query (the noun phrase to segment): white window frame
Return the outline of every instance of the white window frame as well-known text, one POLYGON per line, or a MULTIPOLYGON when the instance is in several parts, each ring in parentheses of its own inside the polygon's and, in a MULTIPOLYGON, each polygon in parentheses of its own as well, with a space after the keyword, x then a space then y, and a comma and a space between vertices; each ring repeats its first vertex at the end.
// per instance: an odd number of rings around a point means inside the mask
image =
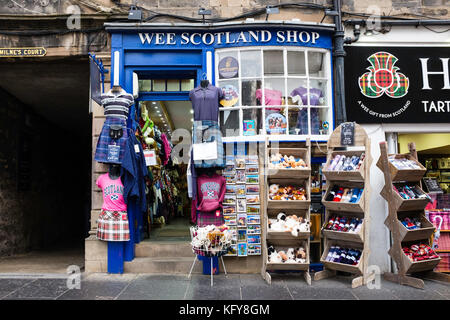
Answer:
MULTIPOLYGON (((270 141, 304 141, 307 137, 314 141, 327 141, 333 130, 333 108, 332 85, 331 55, 330 50, 320 48, 281 46, 250 46, 246 47, 234 47, 230 48, 216 49, 214 58, 215 85, 220 86, 220 83, 226 81, 238 81, 239 101, 238 106, 230 107, 220 107, 218 112, 227 111, 239 111, 239 136, 227 137, 222 138, 224 142, 255 141, 260 141, 268 137, 270 141), (311 108, 326 109, 326 120, 329 124, 328 134, 319 135, 307 134, 301 135, 289 134, 289 119, 288 114, 289 110, 288 101, 288 79, 294 79, 296 78, 306 80, 307 87, 310 88, 310 80, 327 80, 325 105, 321 106, 313 106, 311 108), (284 107, 285 116, 287 121, 287 134, 281 135, 271 135, 267 134, 265 126, 265 99, 262 99, 260 106, 242 106, 242 80, 261 80, 261 87, 264 97, 265 79, 268 78, 279 79, 284 77, 284 97, 286 97, 284 107), (261 77, 241 77, 241 51, 254 51, 261 51, 261 77), (239 65, 239 70, 238 77, 229 79, 223 79, 219 80, 218 66, 219 60, 219 54, 231 52, 237 53, 239 65), (262 109, 261 117, 263 134, 259 134, 252 136, 243 136, 243 109, 262 109), (264 51, 270 51, 268 50, 283 51, 284 75, 264 76, 264 51), (287 56, 287 51, 300 51, 305 52, 305 76, 292 76, 288 75, 287 56), (325 54, 326 72, 325 77, 310 77, 308 65, 308 52, 319 52, 325 54)), ((311 123, 309 101, 308 95, 308 110, 308 129, 311 133, 311 123)))

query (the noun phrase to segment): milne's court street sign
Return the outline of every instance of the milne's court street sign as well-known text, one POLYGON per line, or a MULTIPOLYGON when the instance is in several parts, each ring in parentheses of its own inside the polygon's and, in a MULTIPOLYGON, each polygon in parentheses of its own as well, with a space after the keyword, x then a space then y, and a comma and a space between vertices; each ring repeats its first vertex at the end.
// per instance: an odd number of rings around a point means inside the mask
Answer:
POLYGON ((41 57, 46 55, 47 51, 45 48, 41 47, 30 47, 28 48, 0 48, 0 58, 7 57, 41 57))

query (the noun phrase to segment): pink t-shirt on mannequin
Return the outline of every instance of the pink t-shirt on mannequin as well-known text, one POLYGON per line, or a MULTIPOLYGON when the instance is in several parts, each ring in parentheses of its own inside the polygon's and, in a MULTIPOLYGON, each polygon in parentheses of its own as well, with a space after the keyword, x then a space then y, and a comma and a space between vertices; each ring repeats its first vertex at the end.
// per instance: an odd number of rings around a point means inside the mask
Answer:
POLYGON ((127 206, 125 202, 123 197, 124 187, 120 178, 120 177, 114 180, 110 178, 108 173, 105 173, 98 178, 96 182, 97 186, 102 189, 103 193, 103 202, 102 209, 109 211, 127 211, 127 206))
MULTIPOLYGON (((265 100, 264 98, 265 104, 266 106, 271 105, 281 105, 282 103, 282 93, 281 91, 265 88, 264 90, 265 100)), ((256 98, 260 100, 261 102, 262 94, 262 89, 257 89, 255 93, 256 98)), ((282 109, 278 108, 265 108, 268 110, 274 110, 279 111, 282 109)))

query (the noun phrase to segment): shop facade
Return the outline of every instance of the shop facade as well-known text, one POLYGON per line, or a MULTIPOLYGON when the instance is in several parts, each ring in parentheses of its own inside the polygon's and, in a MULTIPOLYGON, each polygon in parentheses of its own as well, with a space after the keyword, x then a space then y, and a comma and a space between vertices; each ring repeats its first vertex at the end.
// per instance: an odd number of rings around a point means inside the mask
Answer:
MULTIPOLYGON (((380 142, 387 141, 389 154, 400 153, 408 153, 408 143, 414 142, 422 165, 429 163, 425 177, 434 177, 441 186, 443 197, 448 193, 445 180, 447 166, 438 164, 440 160, 444 162, 448 159, 448 151, 450 127, 448 122, 450 113, 449 104, 449 50, 448 33, 437 33, 425 28, 418 28, 411 26, 392 26, 389 33, 367 35, 363 33, 357 42, 345 47, 347 52, 345 77, 346 81, 346 104, 348 121, 355 121, 365 128, 372 142, 372 154, 375 160, 380 156, 380 142), (443 172, 444 178, 439 177, 443 172), (383 78, 382 73, 388 77, 383 78), (433 159, 435 164, 431 165, 433 159)), ((388 229, 382 227, 387 216, 388 207, 386 202, 379 193, 384 186, 384 179, 379 169, 373 166, 371 173, 372 189, 375 190, 371 203, 373 227, 381 232, 371 232, 371 241, 377 246, 371 253, 372 263, 380 262, 382 271, 395 270, 395 266, 391 264, 389 256, 383 253, 388 251, 390 246, 390 237, 388 229)), ((353 25, 349 25, 347 31, 349 35, 352 31, 353 25)), ((423 185, 424 191, 434 193, 423 185)), ((433 30, 438 31, 444 27, 434 27, 433 30)))
MULTIPOLYGON (((139 127, 138 119, 143 109, 148 109, 154 122, 174 143, 171 157, 178 163, 189 163, 188 154, 191 142, 191 122, 172 121, 162 122, 157 118, 160 113, 151 114, 154 104, 166 106, 163 113, 175 119, 178 110, 170 110, 172 103, 179 103, 178 116, 192 118, 189 92, 206 79, 216 86, 224 89, 225 95, 219 108, 219 122, 226 155, 236 156, 242 150, 255 150, 264 145, 265 140, 292 143, 304 143, 307 138, 317 144, 326 142, 334 128, 332 43, 333 25, 290 22, 269 22, 230 23, 205 25, 201 24, 171 24, 143 23, 138 25, 123 23, 106 23, 106 30, 111 33, 111 86, 117 84, 135 96, 135 104, 130 110, 130 115, 136 114, 137 118, 129 117, 127 125, 135 130, 139 127), (269 119, 279 117, 277 126, 272 124, 276 122, 269 119)), ((228 271, 259 273, 262 265, 261 247, 256 255, 238 259, 226 258, 228 271)), ((106 255, 108 250, 103 242, 94 240, 92 235, 86 244, 97 248, 92 251, 100 253, 93 258, 89 256, 85 262, 88 269, 106 271, 105 257, 101 257, 101 252, 106 255)), ((96 220, 102 205, 101 193, 94 189, 91 223, 96 220)), ((97 162, 94 166, 95 177, 109 169, 97 162)), ((326 155, 322 153, 314 158, 317 164, 324 161, 326 155)), ((135 253, 130 253, 124 261, 135 261, 135 253)), ((102 118, 94 131, 100 132, 102 118)))

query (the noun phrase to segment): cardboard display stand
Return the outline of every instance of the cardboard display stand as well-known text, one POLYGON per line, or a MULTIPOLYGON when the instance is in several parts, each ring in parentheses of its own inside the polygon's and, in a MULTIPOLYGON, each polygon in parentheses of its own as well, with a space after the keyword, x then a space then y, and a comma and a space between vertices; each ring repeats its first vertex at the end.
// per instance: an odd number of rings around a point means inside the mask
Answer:
POLYGON ((401 183, 416 184, 420 187, 420 180, 427 171, 417 160, 417 155, 414 142, 409 144, 410 153, 402 155, 392 155, 396 158, 405 158, 415 161, 420 167, 420 169, 398 169, 388 160, 387 147, 386 142, 380 142, 380 148, 381 154, 377 164, 378 168, 384 173, 385 181, 385 187, 382 189, 381 194, 388 204, 389 211, 385 224, 389 229, 392 235, 392 247, 388 252, 397 265, 398 269, 398 273, 394 273, 388 272, 383 275, 386 280, 422 289, 424 288, 424 282, 419 277, 448 282, 450 282, 450 275, 433 271, 442 258, 412 262, 404 253, 402 249, 403 245, 418 242, 430 245, 430 239, 434 232, 434 226, 425 217, 424 210, 429 200, 417 199, 406 200, 401 198, 393 188, 394 184, 401 183), (410 230, 406 229, 398 219, 407 215, 419 217, 422 223, 420 229, 410 230))
POLYGON ((335 129, 328 140, 327 147, 327 162, 322 171, 326 179, 326 186, 327 190, 321 202, 325 207, 325 217, 322 232, 324 240, 324 251, 322 255, 321 260, 324 266, 324 270, 316 273, 313 280, 321 280, 336 275, 336 271, 341 271, 357 275, 352 279, 352 289, 366 284, 374 279, 375 273, 368 274, 369 242, 370 218, 369 212, 370 190, 369 172, 372 161, 370 150, 370 140, 364 129, 359 125, 355 123, 344 123, 335 129), (354 217, 363 218, 363 223, 361 229, 358 233, 354 233, 326 230, 325 227, 332 215, 340 215, 350 218, 354 217), (335 245, 362 250, 361 256, 357 265, 350 265, 342 263, 327 261, 326 260, 330 247, 335 245), (361 198, 357 203, 345 203, 329 201, 324 200, 335 185, 351 188, 364 188, 361 198), (329 165, 333 160, 336 155, 354 156, 360 156, 364 153, 365 157, 359 169, 351 171, 328 171, 329 165))
POLYGON ((310 255, 310 232, 299 232, 298 236, 294 237, 290 232, 274 232, 269 230, 268 225, 268 219, 277 217, 278 213, 283 212, 287 215, 294 215, 301 216, 310 222, 311 184, 311 147, 309 138, 304 142, 289 143, 275 142, 269 143, 267 138, 265 144, 264 178, 266 189, 267 187, 266 195, 262 200, 265 204, 261 209, 264 222, 264 226, 263 266, 261 272, 263 278, 270 284, 271 280, 270 272, 279 270, 290 271, 303 271, 306 282, 311 286, 311 277, 309 273, 310 255), (268 244, 273 245, 277 251, 284 250, 291 248, 303 247, 306 252, 306 263, 270 263, 268 260, 268 254, 267 250, 268 244), (306 200, 269 200, 269 186, 274 183, 284 186, 292 185, 305 188, 306 200), (303 159, 308 168, 296 169, 268 169, 268 164, 270 160, 270 155, 278 153, 303 159), (283 147, 287 144, 290 147, 283 147))

